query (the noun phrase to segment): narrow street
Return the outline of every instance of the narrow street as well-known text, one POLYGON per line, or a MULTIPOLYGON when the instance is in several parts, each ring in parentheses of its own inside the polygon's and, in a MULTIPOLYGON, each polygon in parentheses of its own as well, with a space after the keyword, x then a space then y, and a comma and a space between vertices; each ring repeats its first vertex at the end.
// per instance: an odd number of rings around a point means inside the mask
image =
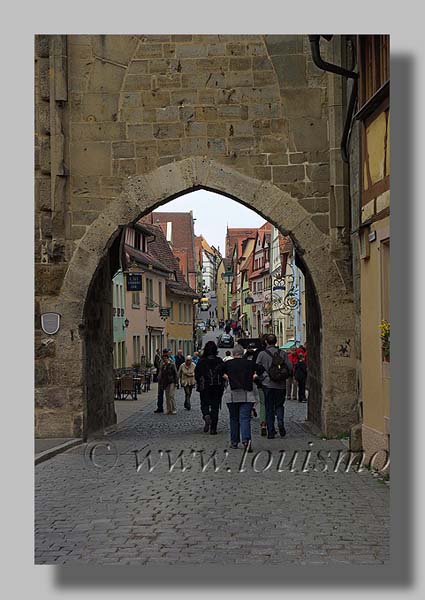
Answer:
MULTIPOLYGON (((259 418, 253 419, 253 454, 244 455, 242 450, 229 450, 228 408, 221 409, 218 436, 203 433, 198 393, 193 394, 191 411, 183 410, 183 390, 177 392, 177 415, 153 414, 156 403, 156 383, 151 390, 144 394, 143 408, 119 424, 116 431, 101 440, 94 441, 67 452, 37 466, 35 473, 35 563, 42 564, 86 563, 138 565, 205 564, 264 564, 268 565, 381 564, 389 559, 389 488, 367 472, 333 472, 331 460, 327 473, 320 462, 313 470, 319 448, 335 457, 345 448, 341 441, 316 439, 303 426, 307 406, 293 401, 286 401, 286 439, 267 440, 259 435, 259 418), (304 471, 306 453, 309 448, 312 452, 311 464, 304 471), (150 449, 153 469, 143 461, 150 449), (217 467, 207 461, 216 450, 217 467), (290 464, 295 452, 299 452, 298 458, 290 464), (283 449, 287 457, 282 461, 283 449)), ((213 339, 217 333, 209 332, 203 340, 213 339)))

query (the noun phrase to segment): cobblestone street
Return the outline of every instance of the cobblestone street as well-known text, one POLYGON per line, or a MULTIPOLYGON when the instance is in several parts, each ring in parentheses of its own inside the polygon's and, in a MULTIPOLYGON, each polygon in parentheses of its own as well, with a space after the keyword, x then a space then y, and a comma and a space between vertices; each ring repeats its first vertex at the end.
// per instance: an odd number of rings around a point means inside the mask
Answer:
POLYGON ((346 447, 339 440, 322 440, 313 436, 302 426, 307 406, 291 401, 286 402, 287 437, 270 440, 259 436, 259 419, 253 419, 253 453, 244 455, 243 450, 229 450, 228 407, 222 407, 217 437, 203 433, 198 393, 193 394, 191 412, 183 410, 183 390, 177 392, 178 415, 154 414, 156 386, 149 394, 153 400, 117 426, 117 430, 104 438, 110 448, 92 442, 62 454, 36 467, 35 515, 35 563, 40 564, 88 563, 138 565, 194 564, 296 564, 300 565, 339 564, 381 564, 389 560, 389 487, 367 472, 333 472, 331 461, 325 473, 323 460, 318 462, 317 451, 322 448, 322 458, 329 451, 331 458, 346 447), (153 469, 149 472, 147 461, 141 462, 150 449, 153 469), (217 470, 207 461, 216 449, 217 470), (310 466, 304 464, 309 448, 311 452, 310 466), (297 460, 293 459, 295 450, 299 452, 297 460))

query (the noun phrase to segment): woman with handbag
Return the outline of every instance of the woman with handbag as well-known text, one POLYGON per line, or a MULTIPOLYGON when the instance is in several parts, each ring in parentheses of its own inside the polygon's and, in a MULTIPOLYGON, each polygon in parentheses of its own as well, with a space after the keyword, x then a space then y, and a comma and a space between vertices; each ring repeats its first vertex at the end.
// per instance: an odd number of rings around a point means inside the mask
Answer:
POLYGON ((217 426, 220 406, 225 384, 220 368, 224 361, 218 355, 218 349, 215 341, 208 341, 205 346, 203 353, 195 369, 195 378, 197 385, 197 389, 200 393, 201 407, 202 415, 205 423, 203 429, 205 433, 217 434, 217 426))

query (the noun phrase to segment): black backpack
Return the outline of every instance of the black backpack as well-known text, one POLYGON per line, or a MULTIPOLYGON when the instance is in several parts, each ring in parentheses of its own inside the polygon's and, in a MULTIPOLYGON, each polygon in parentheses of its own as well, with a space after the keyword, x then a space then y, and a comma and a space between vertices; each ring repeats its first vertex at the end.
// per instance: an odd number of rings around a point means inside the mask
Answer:
POLYGON ((292 375, 286 363, 285 356, 279 351, 272 353, 266 349, 266 353, 272 358, 272 364, 268 370, 268 374, 272 382, 280 383, 285 381, 292 375))

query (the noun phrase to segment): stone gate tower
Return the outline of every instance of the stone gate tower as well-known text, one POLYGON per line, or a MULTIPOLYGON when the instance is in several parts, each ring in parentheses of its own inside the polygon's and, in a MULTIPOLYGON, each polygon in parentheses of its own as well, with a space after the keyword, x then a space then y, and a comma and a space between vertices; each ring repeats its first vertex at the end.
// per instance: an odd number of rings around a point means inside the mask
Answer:
MULTIPOLYGON (((256 210, 293 239, 308 283, 309 351, 313 397, 308 417, 328 435, 347 430, 356 422, 354 318, 350 246, 349 201, 346 173, 339 154, 344 98, 341 80, 317 69, 312 62, 307 36, 213 35, 56 35, 36 37, 35 51, 36 149, 36 247, 36 350, 36 435, 57 437, 80 436, 114 422, 111 380, 110 270, 120 228, 174 196, 201 187, 223 193, 256 210), (62 315, 61 328, 55 336, 44 335, 40 327, 40 314, 54 309, 62 315)), ((329 46, 330 60, 341 63, 341 39, 336 35, 329 46)))

